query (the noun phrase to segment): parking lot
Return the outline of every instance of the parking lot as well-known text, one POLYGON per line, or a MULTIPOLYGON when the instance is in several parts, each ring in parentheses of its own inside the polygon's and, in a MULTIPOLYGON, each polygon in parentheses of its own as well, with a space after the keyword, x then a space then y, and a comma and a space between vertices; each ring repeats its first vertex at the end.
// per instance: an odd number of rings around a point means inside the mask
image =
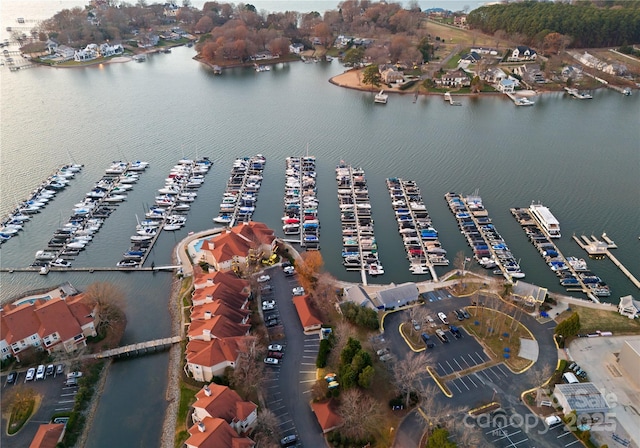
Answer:
POLYGON ((529 427, 519 418, 515 418, 512 413, 509 417, 508 415, 494 416, 490 425, 481 424, 481 428, 483 437, 492 447, 503 448, 529 448, 544 447, 555 448, 580 447, 581 443, 571 432, 567 431, 564 425, 559 425, 549 429, 541 420, 538 420, 529 427))
MULTIPOLYGON (((26 372, 22 371, 18 374, 16 380, 11 384, 7 384, 7 375, 1 376, 2 386, 2 395, 6 394, 13 388, 18 386, 33 389, 42 399, 39 407, 31 418, 17 434, 11 437, 7 436, 6 431, 2 431, 0 438, 0 446, 8 446, 25 447, 29 446, 37 431, 38 427, 41 423, 49 423, 52 417, 55 413, 72 411, 75 401, 75 396, 78 390, 77 386, 66 386, 66 373, 59 374, 54 371, 54 374, 44 377, 46 379, 26 381, 26 372)), ((5 421, 3 425, 7 425, 5 421)))
POLYGON ((309 405, 311 389, 316 380, 315 363, 319 347, 319 334, 305 335, 292 300, 294 291, 299 285, 294 275, 287 275, 279 265, 265 271, 270 279, 261 281, 261 311, 271 339, 269 343, 283 345, 282 354, 277 364, 267 365, 264 382, 265 386, 267 406, 279 418, 280 437, 295 434, 298 438, 298 443, 291 446, 323 446, 323 440, 321 430, 309 405))

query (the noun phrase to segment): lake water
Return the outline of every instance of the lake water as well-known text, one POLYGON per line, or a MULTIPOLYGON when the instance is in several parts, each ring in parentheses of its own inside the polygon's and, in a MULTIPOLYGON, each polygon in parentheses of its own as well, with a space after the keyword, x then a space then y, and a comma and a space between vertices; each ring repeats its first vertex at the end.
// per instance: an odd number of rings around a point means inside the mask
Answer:
MULTIPOLYGON (((180 48, 169 54, 152 55, 146 63, 111 64, 77 69, 38 68, 12 73, 1 67, 1 104, 0 215, 4 215, 59 166, 72 161, 86 165, 80 175, 17 237, 2 245, 0 263, 4 268, 31 264, 35 251, 42 248, 113 159, 146 160, 152 164, 123 204, 113 213, 86 251, 73 262, 76 266, 114 265, 128 246, 138 216, 142 215, 172 166, 182 157, 209 156, 214 162, 182 232, 161 235, 148 262, 168 265, 173 247, 186 233, 211 227, 234 158, 262 153, 268 158, 255 217, 280 232, 285 156, 309 153, 317 156, 322 252, 326 268, 339 279, 359 281, 359 274, 345 272, 340 263, 340 231, 334 169, 341 160, 366 169, 381 259, 387 273, 376 282, 404 282, 429 278, 410 275, 384 181, 388 176, 416 180, 450 259, 460 250, 470 253, 442 196, 449 190, 468 194, 478 190, 495 223, 531 281, 564 292, 509 212, 509 207, 526 206, 537 199, 549 207, 561 223, 563 238, 557 243, 565 255, 586 256, 570 238, 572 234, 608 234, 621 247, 614 254, 638 276, 640 201, 639 94, 627 97, 611 91, 596 91, 592 101, 572 100, 561 94, 538 95, 534 107, 519 108, 504 97, 462 98, 463 107, 451 107, 439 96, 419 97, 391 95, 387 106, 373 105, 373 94, 338 88, 328 83, 328 79, 344 70, 338 63, 276 65, 269 73, 237 68, 217 77, 191 59, 194 49, 180 48)), ((167 354, 114 363, 91 432, 90 447, 157 446, 162 425, 167 354)), ((171 335, 167 294, 172 279, 170 274, 52 273, 47 276, 1 273, 0 298, 5 300, 24 291, 69 281, 80 289, 95 281, 118 282, 126 292, 128 323, 124 344, 171 335)), ((613 288, 611 302, 628 293, 638 296, 638 290, 607 260, 589 262, 590 267, 613 288)))

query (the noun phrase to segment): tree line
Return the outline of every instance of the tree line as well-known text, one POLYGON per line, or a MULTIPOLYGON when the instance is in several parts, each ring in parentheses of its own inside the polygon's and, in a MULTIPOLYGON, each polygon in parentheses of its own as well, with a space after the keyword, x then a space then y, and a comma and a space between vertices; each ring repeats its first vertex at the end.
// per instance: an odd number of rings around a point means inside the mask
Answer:
POLYGON ((619 5, 614 2, 595 2, 599 4, 584 2, 572 4, 555 2, 528 2, 484 6, 470 12, 467 21, 470 27, 491 34, 502 31, 512 35, 522 35, 533 45, 543 41, 545 36, 551 33, 558 33, 571 38, 570 46, 578 48, 591 47, 604 47, 625 45, 640 42, 640 8, 637 2, 623 2, 619 5), (601 7, 597 4, 613 5, 610 7, 601 7))

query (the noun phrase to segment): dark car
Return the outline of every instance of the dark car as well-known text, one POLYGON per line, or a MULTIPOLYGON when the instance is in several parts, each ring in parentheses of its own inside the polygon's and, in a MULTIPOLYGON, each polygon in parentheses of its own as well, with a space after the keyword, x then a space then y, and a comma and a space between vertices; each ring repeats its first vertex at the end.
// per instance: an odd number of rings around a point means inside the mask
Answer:
POLYGON ((269 351, 268 353, 268 357, 273 358, 280 359, 284 356, 283 352, 273 351, 269 351))
POLYGON ((277 325, 278 323, 278 322, 277 318, 272 318, 265 321, 265 326, 268 327, 273 327, 277 325))
POLYGON ((16 381, 17 377, 17 373, 15 372, 11 372, 7 377, 6 383, 8 384, 12 384, 16 381))
POLYGON ((297 436, 294 434, 290 435, 288 435, 284 437, 280 440, 280 446, 285 447, 293 445, 298 442, 297 441, 297 436))
POLYGON ((465 319, 469 319, 470 318, 470 314, 464 309, 460 309, 460 313, 461 311, 465 319))
POLYGON ((435 344, 431 341, 429 336, 426 333, 422 333, 421 336, 422 339, 427 347, 427 348, 431 348, 435 347, 435 344))
POLYGON ((460 329, 453 325, 450 326, 450 331, 452 334, 456 339, 460 339, 462 336, 460 329))
POLYGON ((454 310, 455 313, 458 320, 461 321, 465 319, 464 315, 461 311, 457 310, 454 310))

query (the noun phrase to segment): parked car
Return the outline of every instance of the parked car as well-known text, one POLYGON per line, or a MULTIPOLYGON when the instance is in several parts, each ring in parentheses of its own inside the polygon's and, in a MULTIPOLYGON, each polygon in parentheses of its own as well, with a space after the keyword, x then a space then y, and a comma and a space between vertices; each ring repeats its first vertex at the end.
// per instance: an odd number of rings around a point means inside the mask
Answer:
POLYGON ((438 312, 438 317, 444 325, 448 325, 449 324, 448 320, 446 316, 443 312, 438 312))
POLYGON ((464 314, 459 310, 454 310, 454 314, 455 313, 458 320, 460 321, 464 320, 464 314))
POLYGON ((283 346, 279 344, 272 344, 268 346, 268 350, 270 351, 274 351, 279 352, 283 351, 283 346))
POLYGON ((448 343, 449 341, 448 337, 446 335, 441 329, 437 329, 436 332, 436 334, 440 340, 444 343, 448 343))
POLYGON ((388 353, 389 351, 389 349, 387 348, 382 348, 384 349, 379 349, 376 353, 378 356, 382 356, 388 353))
POLYGON ((278 323, 278 322, 277 318, 273 317, 265 321, 265 326, 268 327, 273 327, 277 325, 278 323))
POLYGON ((36 376, 36 380, 41 380, 45 378, 45 367, 44 365, 40 365, 37 367, 36 376))
POLYGON ((295 296, 300 296, 305 294, 305 292, 304 288, 300 286, 301 287, 296 287, 292 289, 292 294, 295 296))
POLYGON ((273 289, 271 285, 269 284, 262 284, 260 288, 261 292, 265 292, 270 291, 273 289))
POLYGON ((426 318, 426 320, 430 327, 435 327, 436 325, 434 320, 429 314, 426 318))
POLYGON ((82 377, 82 372, 78 371, 75 371, 68 374, 67 373, 67 378, 78 378, 82 377))
POLYGON ((264 363, 270 365, 278 365, 280 361, 277 359, 268 357, 264 359, 264 363))
POLYGON ((421 337, 427 348, 431 348, 435 347, 435 345, 433 341, 431 341, 430 337, 426 333, 422 333, 421 336, 421 337))
POLYGON ((262 275, 258 277, 257 280, 259 283, 263 283, 269 281, 271 279, 269 275, 262 275))
POLYGON ((380 358, 380 360, 384 362, 389 361, 392 357, 392 355, 388 353, 383 355, 380 358))
POLYGON ((8 384, 12 384, 16 381, 17 377, 17 373, 16 372, 12 372, 7 376, 6 383, 8 384))
POLYGON ((421 329, 421 325, 417 321, 412 319, 412 323, 413 327, 416 331, 420 331, 421 329))
POLYGON ((283 355, 284 355, 283 352, 271 351, 268 352, 268 357, 278 359, 282 359, 283 355))
POLYGON ((262 309, 265 310, 271 310, 275 309, 276 304, 275 300, 266 300, 262 302, 262 309))
POLYGON ((27 371, 25 379, 26 381, 30 381, 34 379, 35 378, 36 370, 35 368, 29 368, 27 371))
POLYGON ((462 336, 462 335, 459 328, 453 325, 450 326, 450 331, 452 334, 456 339, 460 339, 462 336))
POLYGON ((573 368, 577 365, 576 362, 572 362, 568 367, 568 369, 573 370, 573 368))
POLYGON ((290 435, 288 435, 284 437, 280 440, 280 445, 283 447, 287 447, 297 443, 297 436, 294 434, 290 435))
POLYGON ((56 375, 60 375, 63 374, 64 370, 64 365, 62 364, 58 364, 56 367, 56 375))
POLYGON ((54 374, 55 369, 53 364, 51 364, 47 366, 45 370, 45 376, 49 376, 54 374))
POLYGON ((465 319, 470 319, 471 316, 470 315, 467 311, 466 309, 460 309, 460 311, 463 315, 465 319))
POLYGON ((282 268, 285 275, 286 277, 293 276, 295 273, 295 268, 292 266, 286 266, 282 268))

